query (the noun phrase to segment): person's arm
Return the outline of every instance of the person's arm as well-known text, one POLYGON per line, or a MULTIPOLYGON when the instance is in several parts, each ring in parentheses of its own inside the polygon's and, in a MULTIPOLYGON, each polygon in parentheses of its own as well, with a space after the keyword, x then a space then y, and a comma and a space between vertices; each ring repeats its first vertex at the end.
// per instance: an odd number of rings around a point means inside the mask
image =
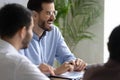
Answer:
POLYGON ((80 71, 85 70, 85 69, 87 65, 88 64, 81 59, 77 58, 76 60, 71 60, 69 63, 73 65, 74 65, 74 71, 80 71))
POLYGON ((78 58, 76 60, 76 58, 72 52, 71 54, 71 52, 64 40, 64 39, 60 31, 59 32, 59 28, 57 32, 59 33, 57 33, 58 37, 57 35, 58 39, 57 47, 56 54, 57 52, 56 56, 57 60, 62 64, 65 62, 69 62, 73 64, 71 65, 74 65, 74 70, 77 71, 81 71, 85 69, 86 65, 86 64, 83 60, 78 58))
POLYGON ((57 36, 56 36, 58 40, 57 39, 57 44, 56 55, 56 59, 62 64, 65 62, 72 61, 70 60, 75 60, 76 59, 73 53, 72 54, 66 43, 64 40, 64 39, 61 33, 57 27, 56 31, 57 33, 56 32, 57 36))
POLYGON ((59 75, 66 72, 71 71, 75 70, 74 69, 74 66, 68 62, 66 62, 64 63, 58 67, 57 68, 53 68, 53 67, 49 65, 44 63, 40 64, 40 66, 38 67, 41 71, 42 72, 45 74, 49 74, 54 76, 55 75, 59 75))
POLYGON ((69 71, 69 72, 74 70, 74 66, 68 62, 66 62, 64 63, 55 69, 54 72, 56 75, 60 75, 61 74, 69 71))
POLYGON ((38 67, 41 71, 42 72, 45 74, 48 74, 55 75, 54 70, 55 69, 51 66, 45 63, 43 63, 38 66, 38 67))

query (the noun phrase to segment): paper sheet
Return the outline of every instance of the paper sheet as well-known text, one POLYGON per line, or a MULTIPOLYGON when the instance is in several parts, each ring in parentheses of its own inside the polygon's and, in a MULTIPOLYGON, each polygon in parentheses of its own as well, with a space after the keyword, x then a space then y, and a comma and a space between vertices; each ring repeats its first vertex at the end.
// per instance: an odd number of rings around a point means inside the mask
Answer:
POLYGON ((71 78, 82 78, 84 73, 82 70, 82 72, 78 72, 72 71, 74 72, 67 72, 60 75, 56 75, 60 77, 71 78))

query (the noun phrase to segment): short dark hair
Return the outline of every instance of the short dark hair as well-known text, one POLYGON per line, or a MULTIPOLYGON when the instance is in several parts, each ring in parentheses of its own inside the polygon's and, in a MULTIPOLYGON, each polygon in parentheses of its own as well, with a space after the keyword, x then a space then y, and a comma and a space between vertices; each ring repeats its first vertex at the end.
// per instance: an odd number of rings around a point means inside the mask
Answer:
POLYGON ((36 12, 40 12, 42 9, 42 4, 45 3, 54 3, 54 0, 29 0, 27 4, 28 9, 38 11, 36 12))
POLYGON ((0 36, 2 36, 13 37, 17 31, 24 27, 24 26, 27 27, 27 30, 31 24, 31 19, 32 15, 31 11, 26 8, 23 6, 19 4, 13 3, 11 4, 7 4, 3 6, 0 10, 0 36))
POLYGON ((115 60, 119 62, 120 62, 120 25, 113 29, 112 33, 111 31, 111 34, 109 38, 108 47, 109 53, 110 51, 110 59, 115 60))

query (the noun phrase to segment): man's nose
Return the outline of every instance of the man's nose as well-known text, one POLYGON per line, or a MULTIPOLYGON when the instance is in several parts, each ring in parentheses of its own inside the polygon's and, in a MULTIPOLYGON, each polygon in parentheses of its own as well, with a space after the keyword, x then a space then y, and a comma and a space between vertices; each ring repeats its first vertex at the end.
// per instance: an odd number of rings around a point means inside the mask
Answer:
POLYGON ((53 13, 50 17, 53 21, 57 18, 56 17, 53 13))

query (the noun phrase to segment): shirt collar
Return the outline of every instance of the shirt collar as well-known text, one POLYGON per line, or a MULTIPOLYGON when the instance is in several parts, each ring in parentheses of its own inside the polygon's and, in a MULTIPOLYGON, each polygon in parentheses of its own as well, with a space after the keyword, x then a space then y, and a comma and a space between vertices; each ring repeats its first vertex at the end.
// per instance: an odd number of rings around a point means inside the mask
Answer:
POLYGON ((33 38, 37 40, 39 40, 46 35, 46 31, 44 31, 42 35, 40 37, 35 33, 33 31, 33 38))
MULTIPOLYGON (((33 39, 38 40, 38 41, 45 36, 46 36, 47 31, 44 31, 42 35, 40 37, 35 33, 33 31, 33 39)), ((53 31, 54 26, 53 23, 51 26, 51 27, 53 31)))

